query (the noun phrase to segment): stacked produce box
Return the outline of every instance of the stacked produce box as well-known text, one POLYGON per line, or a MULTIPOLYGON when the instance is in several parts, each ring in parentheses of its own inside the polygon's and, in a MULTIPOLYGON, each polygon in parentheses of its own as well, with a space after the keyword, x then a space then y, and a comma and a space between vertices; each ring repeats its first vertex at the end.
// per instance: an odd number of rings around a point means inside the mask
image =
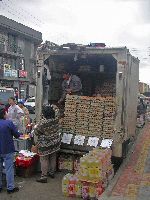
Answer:
POLYGON ((106 138, 112 138, 115 130, 115 112, 116 114, 115 107, 115 98, 113 97, 106 97, 104 101, 105 106, 104 107, 104 111, 103 126, 103 137, 106 138))
POLYGON ((74 175, 72 174, 68 174, 63 178, 62 183, 62 191, 65 196, 77 197, 81 197, 84 199, 94 198, 98 199, 99 197, 103 192, 108 182, 112 178, 114 174, 113 167, 111 163, 111 150, 109 149, 104 149, 96 148, 91 151, 91 152, 80 159, 80 165, 79 169, 74 175))
POLYGON ((90 98, 91 100, 91 105, 89 113, 90 113, 89 118, 89 135, 94 136, 102 136, 103 120, 104 104, 104 99, 101 97, 92 97, 90 98))
POLYGON ((113 78, 112 80, 108 80, 104 82, 102 86, 98 85, 96 86, 95 93, 96 95, 104 97, 110 97, 110 96, 114 97, 116 94, 115 81, 113 78))
POLYGON ((76 118, 75 133, 79 133, 82 135, 86 135, 88 132, 89 117, 90 115, 89 110, 90 112, 90 98, 85 96, 80 96, 79 98, 78 96, 77 103, 76 118))
POLYGON ((75 132, 76 119, 77 103, 78 96, 72 95, 73 96, 67 95, 66 99, 65 108, 65 115, 63 123, 63 129, 66 131, 71 131, 75 132))

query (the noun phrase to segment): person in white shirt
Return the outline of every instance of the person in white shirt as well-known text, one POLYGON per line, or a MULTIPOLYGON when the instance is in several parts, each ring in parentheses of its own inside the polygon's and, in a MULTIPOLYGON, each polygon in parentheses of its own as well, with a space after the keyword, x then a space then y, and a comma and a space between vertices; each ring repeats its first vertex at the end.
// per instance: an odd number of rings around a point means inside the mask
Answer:
POLYGON ((8 101, 10 105, 9 110, 8 108, 7 119, 11 120, 20 132, 22 132, 23 126, 22 128, 21 119, 24 115, 24 111, 17 105, 16 104, 15 98, 14 97, 10 97, 8 100, 8 101))

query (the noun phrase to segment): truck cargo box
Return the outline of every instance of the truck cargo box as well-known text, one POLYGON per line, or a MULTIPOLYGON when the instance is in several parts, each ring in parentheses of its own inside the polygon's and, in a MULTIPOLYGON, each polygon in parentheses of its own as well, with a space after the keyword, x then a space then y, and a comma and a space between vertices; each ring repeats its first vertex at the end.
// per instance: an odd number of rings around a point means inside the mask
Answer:
MULTIPOLYGON (((63 49, 64 48, 50 51, 43 63, 43 68, 39 67, 39 73, 42 74, 45 66, 49 69, 51 77, 51 81, 50 81, 48 98, 50 103, 57 103, 62 93, 61 84, 63 80, 62 75, 64 70, 69 70, 71 73, 79 76, 82 82, 83 89, 82 90, 83 96, 93 97, 96 96, 101 96, 105 97, 110 96, 115 98, 115 117, 114 121, 115 125, 115 132, 113 138, 114 141, 113 146, 113 154, 118 157, 122 157, 122 144, 131 138, 135 133, 136 123, 138 91, 139 71, 139 60, 131 55, 129 51, 126 47, 116 48, 83 47, 79 47, 71 49, 67 48, 63 49)), ((43 86, 42 85, 41 76, 39 75, 37 79, 37 105, 39 109, 42 103, 43 86)), ((38 110, 37 119, 40 113, 40 109, 38 110)), ((108 123, 104 123, 106 128, 108 123)), ((106 131, 112 131, 107 128, 106 131)))

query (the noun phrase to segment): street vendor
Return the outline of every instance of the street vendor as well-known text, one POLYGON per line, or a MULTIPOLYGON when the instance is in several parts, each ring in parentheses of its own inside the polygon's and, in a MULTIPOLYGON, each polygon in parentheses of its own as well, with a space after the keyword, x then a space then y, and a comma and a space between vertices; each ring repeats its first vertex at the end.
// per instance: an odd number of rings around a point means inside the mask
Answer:
POLYGON ((60 103, 64 102, 67 94, 74 95, 81 95, 82 85, 80 78, 76 75, 72 75, 69 71, 65 71, 63 74, 63 79, 64 79, 62 83, 62 95, 58 103, 60 103))
POLYGON ((37 147, 37 150, 40 156, 41 170, 42 171, 41 176, 38 180, 37 178, 37 182, 43 183, 47 183, 47 178, 48 174, 51 178, 54 178, 54 176, 56 168, 56 153, 60 148, 60 144, 59 125, 59 120, 54 109, 51 105, 44 105, 42 109, 42 112, 43 116, 40 122, 35 126, 34 130, 34 134, 37 139, 35 146, 32 147, 32 149, 33 153, 36 149, 37 147), (50 166, 50 170, 49 172, 49 168, 50 166))

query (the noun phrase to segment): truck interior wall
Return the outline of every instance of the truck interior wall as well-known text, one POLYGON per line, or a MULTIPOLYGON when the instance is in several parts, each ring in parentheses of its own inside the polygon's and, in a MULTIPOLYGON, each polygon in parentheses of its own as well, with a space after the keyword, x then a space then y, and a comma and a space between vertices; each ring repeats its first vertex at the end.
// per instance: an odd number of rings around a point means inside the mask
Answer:
POLYGON ((73 74, 77 75, 81 78, 83 89, 82 93, 86 96, 93 96, 95 92, 95 89, 97 85, 102 86, 105 80, 106 81, 111 81, 116 79, 117 64, 115 59, 112 56, 108 55, 99 56, 97 55, 91 55, 93 56, 88 55, 86 58, 82 58, 78 56, 78 60, 74 62, 74 55, 69 55, 67 56, 56 56, 52 58, 50 58, 47 64, 48 64, 52 78, 50 85, 49 97, 49 101, 52 102, 58 101, 62 93, 61 84, 63 80, 62 78, 63 72, 64 70, 68 70, 73 74), (104 72, 100 72, 100 66, 103 65, 104 67, 104 72))

